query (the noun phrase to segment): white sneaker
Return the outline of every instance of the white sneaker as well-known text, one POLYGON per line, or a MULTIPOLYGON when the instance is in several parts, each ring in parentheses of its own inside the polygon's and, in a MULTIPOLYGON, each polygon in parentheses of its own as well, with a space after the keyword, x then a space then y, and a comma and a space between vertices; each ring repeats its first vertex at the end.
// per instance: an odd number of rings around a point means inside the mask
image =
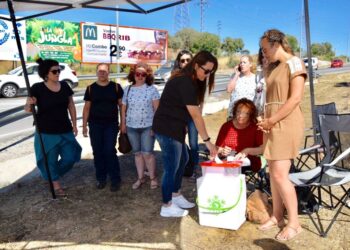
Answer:
POLYGON ((183 217, 187 215, 188 215, 188 211, 178 207, 178 206, 173 203, 172 202, 171 206, 167 207, 163 206, 162 205, 160 215, 163 217, 183 217))
POLYGON ((178 195, 180 196, 172 197, 172 203, 176 204, 178 207, 186 209, 195 207, 195 203, 192 203, 185 199, 186 198, 182 195, 178 195))

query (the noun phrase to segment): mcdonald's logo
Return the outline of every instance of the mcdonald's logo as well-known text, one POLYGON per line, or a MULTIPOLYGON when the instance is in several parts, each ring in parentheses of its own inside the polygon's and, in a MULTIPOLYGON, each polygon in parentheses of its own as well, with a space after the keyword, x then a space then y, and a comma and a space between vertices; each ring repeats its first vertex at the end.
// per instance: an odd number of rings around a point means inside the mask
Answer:
POLYGON ((88 25, 84 25, 83 30, 83 35, 84 39, 91 40, 97 40, 97 26, 88 25))

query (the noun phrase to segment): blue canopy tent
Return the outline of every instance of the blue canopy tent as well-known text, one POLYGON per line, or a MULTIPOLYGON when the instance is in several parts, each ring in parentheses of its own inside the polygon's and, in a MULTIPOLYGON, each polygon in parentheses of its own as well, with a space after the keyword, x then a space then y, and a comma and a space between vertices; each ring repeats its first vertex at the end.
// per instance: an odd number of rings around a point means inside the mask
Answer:
MULTIPOLYGON (((58 2, 55 0, 0 0, 0 10, 8 11, 10 18, 0 16, 0 19, 11 21, 13 25, 18 49, 25 79, 28 94, 30 95, 30 87, 26 68, 16 22, 28 19, 46 15, 67 10, 80 8, 105 10, 112 11, 128 12, 133 13, 147 14, 158 11, 191 1, 192 0, 175 0, 171 1, 167 0, 74 0, 70 1, 66 0, 62 0, 58 2), (32 14, 18 18, 16 16, 16 12, 20 12, 22 11, 29 11, 36 14, 32 14), (149 6, 150 3, 160 5, 147 10, 144 6, 149 6)), ((311 47, 310 36, 309 13, 309 7, 308 0, 304 0, 304 7, 305 25, 308 61, 311 62, 311 47)), ((311 110, 314 110, 315 103, 314 94, 314 87, 313 78, 310 77, 310 94, 311 110)), ((56 198, 53 188, 51 179, 49 174, 50 186, 53 198, 56 198)), ((312 67, 308 67, 309 75, 312 76, 312 67)), ((33 108, 33 113, 34 121, 36 121, 36 114, 33 108)), ((315 124, 317 123, 312 115, 312 123, 315 124)), ((316 132, 314 129, 314 139, 316 139, 316 132)), ((44 148, 42 143, 41 146, 44 153, 44 148)))

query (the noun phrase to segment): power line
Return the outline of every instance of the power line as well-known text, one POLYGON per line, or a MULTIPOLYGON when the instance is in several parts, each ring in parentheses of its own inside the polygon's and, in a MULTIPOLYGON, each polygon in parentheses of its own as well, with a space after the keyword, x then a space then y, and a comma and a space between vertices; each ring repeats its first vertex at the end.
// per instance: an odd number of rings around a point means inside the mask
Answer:
POLYGON ((184 3, 176 6, 175 10, 174 19, 174 29, 175 33, 185 28, 186 28, 190 27, 190 23, 189 6, 187 1, 184 3))

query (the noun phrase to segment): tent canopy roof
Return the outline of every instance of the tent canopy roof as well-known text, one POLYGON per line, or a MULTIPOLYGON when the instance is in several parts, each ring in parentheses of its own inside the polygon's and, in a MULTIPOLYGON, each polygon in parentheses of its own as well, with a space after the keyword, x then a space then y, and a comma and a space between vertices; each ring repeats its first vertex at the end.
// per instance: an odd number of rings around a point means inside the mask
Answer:
MULTIPOLYGON (((61 1, 53 0, 12 0, 15 12, 29 11, 34 12, 27 16, 23 16, 16 21, 18 21, 41 16, 70 9, 80 8, 101 9, 106 10, 128 12, 146 14, 150 13, 167 8, 190 1, 191 0, 120 0, 59 0, 61 1)), ((8 7, 7 0, 0 0, 0 10, 8 11, 8 7)), ((0 19, 11 20, 8 18, 0 17, 0 19)))

